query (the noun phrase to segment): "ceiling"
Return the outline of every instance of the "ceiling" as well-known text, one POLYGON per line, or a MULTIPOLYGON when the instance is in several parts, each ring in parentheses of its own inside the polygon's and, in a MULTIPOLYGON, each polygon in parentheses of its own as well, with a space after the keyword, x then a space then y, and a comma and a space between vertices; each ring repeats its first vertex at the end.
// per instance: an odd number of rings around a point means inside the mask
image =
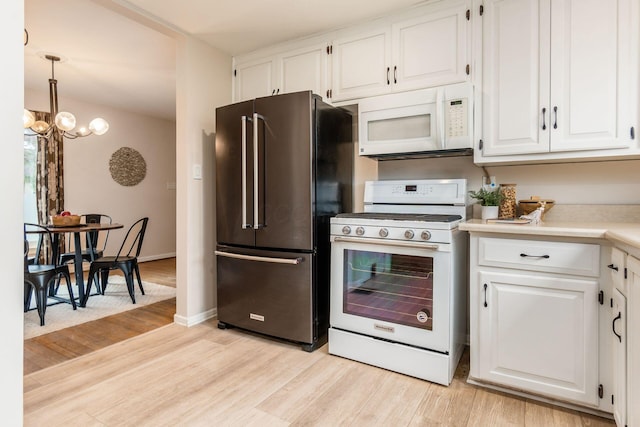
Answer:
MULTIPOLYGON (((375 18, 424 1, 417 0, 246 0, 241 2, 226 0, 25 0, 25 27, 29 34, 29 42, 25 49, 25 89, 48 91, 48 80, 51 76, 51 63, 41 57, 45 54, 54 54, 63 58, 54 68, 60 99, 66 97, 175 121, 175 43, 168 30, 162 32, 140 23, 145 19, 131 19, 132 11, 165 25, 176 32, 189 34, 230 55, 238 55, 277 43, 335 29, 375 18), (130 13, 122 14, 125 9, 130 13)), ((64 110, 62 100, 59 109, 64 110)))

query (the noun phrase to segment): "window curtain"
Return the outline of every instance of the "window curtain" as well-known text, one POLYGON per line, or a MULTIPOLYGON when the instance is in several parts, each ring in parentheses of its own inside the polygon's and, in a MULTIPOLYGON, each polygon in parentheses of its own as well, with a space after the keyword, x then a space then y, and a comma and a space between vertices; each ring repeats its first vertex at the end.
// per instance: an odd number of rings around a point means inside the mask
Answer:
MULTIPOLYGON (((49 140, 38 136, 37 162, 36 183, 36 197, 39 223, 47 225, 50 221, 50 215, 54 215, 60 213, 64 208, 63 153, 63 139, 57 132, 53 132, 49 140)), ((43 120, 49 123, 50 117, 50 113, 46 112, 35 112, 35 116, 36 120, 43 120)))

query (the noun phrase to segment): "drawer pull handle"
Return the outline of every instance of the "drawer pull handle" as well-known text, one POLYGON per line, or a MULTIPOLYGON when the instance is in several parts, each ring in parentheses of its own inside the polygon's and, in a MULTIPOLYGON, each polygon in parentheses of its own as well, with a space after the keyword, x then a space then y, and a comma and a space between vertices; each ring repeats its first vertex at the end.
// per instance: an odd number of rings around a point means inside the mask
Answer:
POLYGON ((618 334, 615 329, 615 324, 617 320, 621 319, 621 312, 619 312, 616 318, 613 319, 612 326, 613 333, 618 337, 620 343, 621 341, 622 343, 621 337, 622 336, 618 334))
POLYGON ((618 267, 613 264, 611 264, 607 266, 609 268, 615 271, 618 271, 619 270, 618 267))
POLYGON ((547 259, 551 257, 550 256, 545 254, 546 255, 530 255, 523 253, 521 253, 520 256, 523 257, 539 258, 543 258, 547 259))
POLYGON ((487 288, 488 286, 485 282, 484 287, 484 307, 486 307, 488 306, 487 301, 487 288))

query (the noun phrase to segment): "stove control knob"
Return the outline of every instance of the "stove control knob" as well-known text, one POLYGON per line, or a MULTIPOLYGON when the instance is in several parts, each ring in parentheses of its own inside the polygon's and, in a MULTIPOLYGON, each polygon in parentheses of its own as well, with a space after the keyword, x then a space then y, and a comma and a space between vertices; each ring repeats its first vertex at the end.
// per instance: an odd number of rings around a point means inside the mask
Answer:
POLYGON ((351 232, 351 227, 347 226, 344 226, 342 229, 342 233, 346 235, 350 234, 351 232))
POLYGON ((386 238, 387 237, 389 233, 388 234, 388 229, 384 228, 381 228, 379 232, 380 237, 386 238))
POLYGON ((404 234, 404 237, 409 240, 414 238, 414 232, 411 230, 406 230, 404 234))
POLYGON ((356 233, 359 237, 360 236, 364 235, 365 231, 366 230, 362 227, 357 227, 356 229, 356 233))
POLYGON ((426 231, 422 231, 421 236, 422 239, 425 240, 430 240, 432 236, 430 232, 425 230, 426 231))

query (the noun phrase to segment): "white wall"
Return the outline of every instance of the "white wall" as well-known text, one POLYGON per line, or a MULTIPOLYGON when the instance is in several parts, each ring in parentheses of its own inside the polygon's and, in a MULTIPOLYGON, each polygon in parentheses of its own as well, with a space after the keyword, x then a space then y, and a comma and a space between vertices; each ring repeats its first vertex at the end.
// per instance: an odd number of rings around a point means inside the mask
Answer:
MULTIPOLYGON (((175 146, 176 134, 174 122, 155 118, 63 97, 59 92, 59 110, 72 112, 76 117, 78 125, 87 124, 93 118, 99 116, 107 120, 110 126, 109 131, 100 137, 94 135, 73 140, 64 139, 64 152, 65 209, 77 214, 88 213, 105 213, 112 217, 113 221, 124 225, 123 229, 110 231, 107 252, 116 254, 128 228, 136 221, 145 216, 150 218, 142 249, 141 261, 175 256, 176 248, 175 229, 176 217, 175 213, 176 195, 175 185, 170 190, 167 184, 175 184, 175 146), (120 185, 112 179, 109 169, 109 161, 113 153, 121 147, 129 147, 138 151, 145 160, 147 171, 144 180, 137 185, 128 187, 120 185)), ((26 90, 25 95, 25 106, 30 109, 49 111, 48 92, 26 90)))
POLYGON ((214 253, 215 245, 215 171, 214 146, 215 108, 231 102, 231 57, 218 51, 191 37, 186 36, 178 38, 177 49, 177 184, 177 310, 175 322, 185 325, 196 324, 216 314, 216 270, 214 253), (202 166, 202 179, 194 179, 193 168, 198 165, 202 166))
POLYGON ((0 49, 3 54, 3 78, 5 83, 0 100, 0 133, 2 137, 2 154, 0 158, 0 174, 2 186, 3 208, 0 213, 0 220, 3 226, 0 250, 0 267, 3 277, 3 306, 0 312, 1 335, 0 358, 0 394, 2 398, 2 424, 9 426, 22 426, 23 388, 23 313, 21 308, 23 299, 23 263, 22 259, 23 237, 22 225, 23 221, 22 199, 23 171, 23 132, 21 118, 23 105, 24 55, 22 36, 24 21, 24 5, 22 1, 7 1, 0 6, 0 49))
MULTIPOLYGON (((566 204, 640 204, 640 160, 623 161, 507 166, 486 166, 488 174, 495 176, 498 183, 516 183, 517 199, 526 199, 533 195, 555 200, 557 205, 566 204)), ((481 185, 484 172, 482 168, 474 165, 471 156, 446 158, 378 161, 378 179, 467 178, 469 189, 477 189, 481 185)))

